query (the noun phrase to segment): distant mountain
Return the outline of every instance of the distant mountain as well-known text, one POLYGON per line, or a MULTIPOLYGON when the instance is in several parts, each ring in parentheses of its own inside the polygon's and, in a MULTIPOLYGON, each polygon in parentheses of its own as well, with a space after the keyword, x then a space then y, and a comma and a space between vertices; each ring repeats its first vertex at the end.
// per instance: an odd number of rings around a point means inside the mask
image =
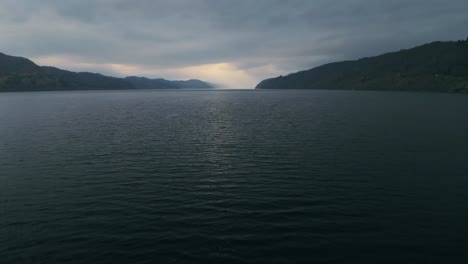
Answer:
POLYGON ((158 78, 160 79, 152 79, 141 77, 130 76, 123 79, 130 83, 135 87, 142 89, 171 89, 192 88, 197 89, 210 88, 214 87, 210 84, 199 80, 177 81, 171 81, 164 79, 158 78))
POLYGON ((213 85, 199 80, 177 81, 172 81, 161 79, 149 79, 142 77, 130 77, 122 78, 110 77, 95 73, 81 72, 72 72, 52 67, 40 66, 25 58, 11 56, 0 53, 0 91, 36 91, 59 90, 103 90, 126 89, 169 89, 192 88, 214 88, 213 85))
POLYGON ((265 80, 257 85, 256 89, 311 89, 344 90, 421 91, 450 92, 468 92, 468 38, 466 41, 446 42, 435 42, 410 49, 386 54, 375 57, 365 58, 359 60, 339 62, 328 64, 305 71, 300 72, 265 80))

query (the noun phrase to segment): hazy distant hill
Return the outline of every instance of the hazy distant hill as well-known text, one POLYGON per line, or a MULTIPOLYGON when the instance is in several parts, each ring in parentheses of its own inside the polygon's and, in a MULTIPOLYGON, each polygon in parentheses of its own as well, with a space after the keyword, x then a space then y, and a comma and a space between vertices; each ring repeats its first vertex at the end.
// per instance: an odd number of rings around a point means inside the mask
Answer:
POLYGON ((10 56, 0 53, 0 91, 34 91, 57 90, 102 90, 125 89, 168 89, 191 88, 214 88, 211 84, 199 80, 179 81, 170 81, 162 79, 149 79, 141 77, 134 77, 120 78, 110 77, 95 73, 82 72, 78 73, 59 69, 52 67, 42 67, 25 58, 10 56))
POLYGON ((164 79, 158 78, 160 79, 152 79, 141 77, 130 76, 130 77, 123 78, 128 82, 137 87, 141 89, 169 89, 192 88, 200 89, 205 88, 213 88, 211 84, 199 80, 177 81, 171 81, 164 79))
POLYGON ((466 41, 448 42, 436 42, 409 49, 354 61, 347 61, 328 64, 305 71, 300 72, 265 80, 257 85, 256 89, 331 89, 354 90, 382 90, 413 91, 460 92, 468 92, 468 38, 466 41))

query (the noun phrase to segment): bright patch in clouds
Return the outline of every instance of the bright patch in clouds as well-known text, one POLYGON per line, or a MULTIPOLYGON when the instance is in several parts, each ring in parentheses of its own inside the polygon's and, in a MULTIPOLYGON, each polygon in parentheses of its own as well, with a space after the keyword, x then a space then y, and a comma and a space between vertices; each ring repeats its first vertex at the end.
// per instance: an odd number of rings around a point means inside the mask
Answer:
POLYGON ((38 57, 33 59, 36 63, 46 66, 52 66, 74 71, 83 71, 103 73, 109 75, 122 77, 129 76, 142 76, 150 78, 167 78, 172 80, 191 79, 199 79, 213 83, 224 87, 233 88, 252 88, 258 83, 258 75, 267 76, 272 76, 280 72, 272 65, 268 65, 247 69, 242 69, 238 67, 233 63, 226 62, 191 66, 185 67, 161 68, 127 64, 99 63, 91 63, 82 61, 77 58, 52 56, 50 57, 38 57))
MULTIPOLYGON (((211 64, 194 66, 182 68, 172 69, 172 71, 176 72, 181 75, 190 76, 198 76, 203 79, 209 79, 216 83, 220 84, 224 84, 229 87, 234 88, 250 88, 254 87, 256 83, 256 79, 250 75, 248 71, 237 68, 234 64, 228 63, 219 63, 215 64, 211 64)), ((167 74, 169 75, 169 71, 167 74)))

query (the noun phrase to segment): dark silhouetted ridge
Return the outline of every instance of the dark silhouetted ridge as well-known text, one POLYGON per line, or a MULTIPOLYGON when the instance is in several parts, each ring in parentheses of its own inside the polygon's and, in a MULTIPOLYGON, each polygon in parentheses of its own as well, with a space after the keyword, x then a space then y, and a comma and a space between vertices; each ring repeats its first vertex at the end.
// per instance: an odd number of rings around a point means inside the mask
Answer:
POLYGON ((213 88, 213 85, 199 80, 175 81, 171 81, 164 79, 160 78, 156 79, 151 79, 143 77, 130 76, 125 78, 126 81, 137 87, 141 89, 184 89, 189 88, 198 89, 209 88, 213 88))
POLYGON ((98 90, 133 89, 169 89, 192 88, 215 88, 210 84, 199 80, 177 81, 171 81, 163 79, 150 79, 142 77, 134 77, 120 78, 105 76, 97 73, 81 72, 78 73, 47 66, 42 67, 29 60, 24 58, 11 56, 0 53, 0 91, 36 91, 71 90, 98 90))
POLYGON ((300 72, 265 80, 257 85, 256 89, 315 89, 338 90, 371 90, 394 91, 423 91, 446 92, 468 92, 468 38, 466 41, 446 42, 435 42, 410 49, 389 53, 374 57, 359 59, 361 60, 331 63, 305 71, 300 72))

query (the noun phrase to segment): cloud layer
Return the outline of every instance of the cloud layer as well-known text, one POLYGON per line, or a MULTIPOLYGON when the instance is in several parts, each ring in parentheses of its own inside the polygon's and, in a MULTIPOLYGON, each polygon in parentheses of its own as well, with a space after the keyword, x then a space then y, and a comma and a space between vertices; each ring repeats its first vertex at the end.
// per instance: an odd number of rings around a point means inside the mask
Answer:
POLYGON ((328 62, 374 55, 384 52, 406 48, 432 41, 465 39, 468 35, 468 0, 395 0, 391 1, 373 0, 351 0, 343 1, 315 0, 166 0, 87 0, 75 1, 49 0, 0 0, 0 52, 28 57, 43 65, 51 65, 77 71, 94 71, 116 76, 137 75, 175 79, 198 78, 232 87, 244 88, 252 87, 262 79, 309 68, 328 62))

